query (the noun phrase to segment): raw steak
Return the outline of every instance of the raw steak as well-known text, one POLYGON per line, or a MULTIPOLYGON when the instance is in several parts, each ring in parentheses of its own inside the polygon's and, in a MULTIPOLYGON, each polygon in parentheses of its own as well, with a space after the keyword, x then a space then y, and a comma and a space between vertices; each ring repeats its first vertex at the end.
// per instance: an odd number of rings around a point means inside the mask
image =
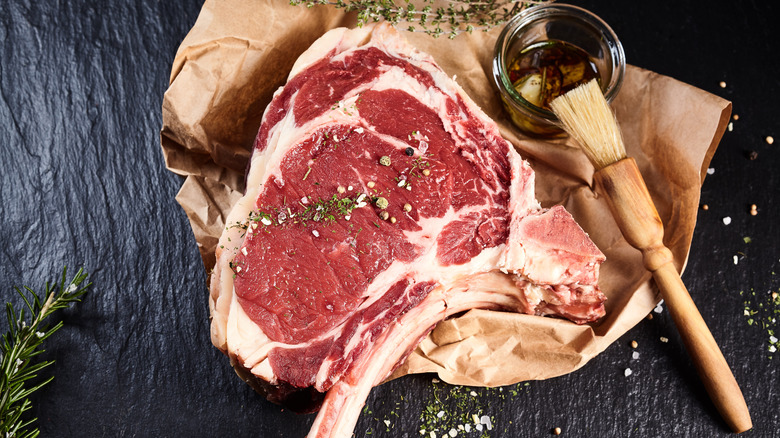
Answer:
POLYGON ((254 146, 245 195, 232 210, 217 249, 217 263, 211 279, 212 342, 229 356, 238 374, 271 400, 305 413, 320 408, 309 437, 349 437, 371 387, 382 382, 440 320, 475 307, 542 315, 559 315, 581 324, 602 317, 604 297, 597 286, 598 270, 604 256, 562 207, 542 209, 534 196, 534 173, 504 138, 496 126, 428 56, 412 48, 388 25, 353 30, 337 29, 324 34, 296 63, 287 84, 277 92, 266 111, 254 146))

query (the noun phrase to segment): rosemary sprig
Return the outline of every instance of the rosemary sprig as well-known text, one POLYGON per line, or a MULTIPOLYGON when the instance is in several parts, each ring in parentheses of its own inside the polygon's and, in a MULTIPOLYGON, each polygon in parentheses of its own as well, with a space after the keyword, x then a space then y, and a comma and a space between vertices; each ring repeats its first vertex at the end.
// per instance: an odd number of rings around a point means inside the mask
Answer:
POLYGON ((470 33, 476 30, 487 31, 502 24, 529 5, 549 2, 549 0, 417 0, 413 2, 409 0, 291 0, 291 5, 304 5, 310 8, 316 5, 331 5, 348 12, 357 11, 358 27, 370 22, 376 22, 383 19, 394 25, 404 23, 408 25, 406 29, 413 32, 422 32, 437 37, 447 34, 450 39, 464 32, 470 33))
POLYGON ((0 373, 0 437, 29 438, 38 437, 39 429, 30 427, 36 418, 22 419, 22 414, 31 408, 30 395, 54 379, 53 375, 41 382, 31 384, 30 381, 36 378, 38 372, 54 363, 54 361, 34 362, 35 357, 44 352, 40 347, 42 342, 63 326, 62 320, 50 328, 42 322, 56 310, 68 307, 70 303, 79 301, 91 283, 84 283, 87 276, 81 268, 71 280, 66 280, 67 268, 63 268, 62 281, 52 286, 47 282, 45 295, 41 297, 26 285, 23 290, 14 288, 26 304, 17 312, 11 303, 7 303, 8 332, 2 336, 0 347, 2 373, 0 373), (29 311, 32 319, 28 324, 25 310, 29 311))

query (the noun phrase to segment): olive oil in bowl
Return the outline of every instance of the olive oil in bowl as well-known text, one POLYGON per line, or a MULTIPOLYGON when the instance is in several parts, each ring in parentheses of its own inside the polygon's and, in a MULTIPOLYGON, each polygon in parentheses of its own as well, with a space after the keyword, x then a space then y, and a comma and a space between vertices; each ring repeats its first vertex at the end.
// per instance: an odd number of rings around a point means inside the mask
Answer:
POLYGON ((555 115, 549 108, 550 102, 556 97, 593 78, 597 79, 608 102, 612 101, 619 91, 625 70, 625 56, 621 43, 610 27, 596 15, 580 7, 558 3, 544 3, 521 11, 510 20, 498 36, 494 50, 493 65, 493 78, 508 117, 515 126, 525 134, 537 137, 554 137, 566 135, 555 115))

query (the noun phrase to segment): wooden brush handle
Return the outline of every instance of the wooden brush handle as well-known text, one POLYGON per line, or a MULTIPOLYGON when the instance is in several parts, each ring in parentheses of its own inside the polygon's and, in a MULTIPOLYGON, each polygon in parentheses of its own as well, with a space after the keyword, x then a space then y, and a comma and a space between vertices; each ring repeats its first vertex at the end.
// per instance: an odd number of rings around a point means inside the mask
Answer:
POLYGON ((742 393, 723 355, 674 266, 672 252, 663 245, 663 226, 635 161, 631 158, 626 158, 597 171, 595 178, 606 198, 618 225, 627 241, 642 252, 644 265, 651 272, 677 328, 694 363, 706 389, 719 412, 734 432, 740 433, 752 429, 752 421, 742 393))

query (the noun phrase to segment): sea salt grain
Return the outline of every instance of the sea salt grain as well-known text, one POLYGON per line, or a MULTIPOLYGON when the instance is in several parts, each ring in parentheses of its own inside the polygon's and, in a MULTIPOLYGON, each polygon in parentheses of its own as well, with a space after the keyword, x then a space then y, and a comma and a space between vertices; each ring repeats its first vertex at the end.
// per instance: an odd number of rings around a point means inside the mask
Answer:
POLYGON ((630 368, 626 368, 624 372, 624 375, 627 377, 631 375, 633 373, 631 369, 630 368))
POLYGON ((734 255, 733 258, 733 262, 736 266, 738 263, 738 261, 739 259, 737 255, 734 255))
POLYGON ((707 170, 707 174, 710 175, 714 174, 715 173, 715 169, 713 168, 708 168, 707 170))
POLYGON ((660 337, 660 341, 663 343, 668 343, 669 339, 666 337, 660 337))
POLYGON ((724 225, 729 225, 731 222, 731 218, 728 216, 727 216, 722 219, 724 225))
POLYGON ((632 357, 635 361, 636 360, 639 358, 639 353, 635 351, 632 353, 632 357))
POLYGON ((774 336, 770 336, 769 339, 769 341, 773 344, 777 343, 779 339, 774 336))

